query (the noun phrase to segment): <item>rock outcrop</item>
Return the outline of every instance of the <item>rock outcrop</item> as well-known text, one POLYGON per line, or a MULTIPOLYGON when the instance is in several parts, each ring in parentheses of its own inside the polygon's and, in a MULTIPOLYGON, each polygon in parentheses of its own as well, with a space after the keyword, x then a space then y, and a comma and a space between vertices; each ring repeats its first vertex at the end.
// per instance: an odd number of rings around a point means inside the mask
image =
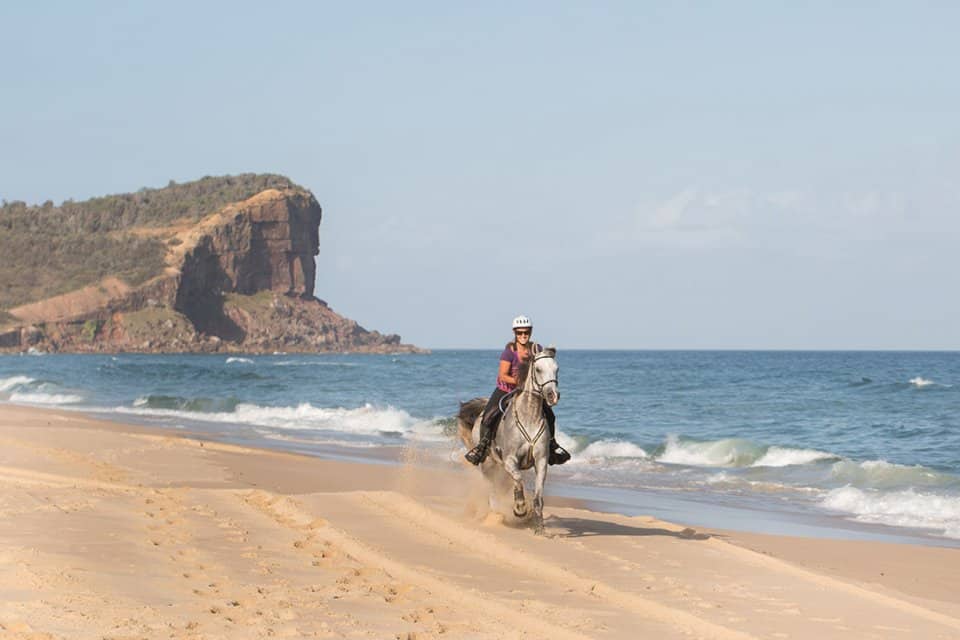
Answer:
POLYGON ((339 316, 313 294, 322 210, 312 194, 300 188, 268 189, 242 202, 231 204, 190 226, 139 230, 163 239, 168 247, 165 271, 137 287, 130 287, 114 278, 105 278, 100 284, 9 310, 0 330, 0 350, 99 351, 200 352, 351 351, 384 352, 419 351, 416 347, 400 343, 400 337, 367 330, 353 321, 339 316))
POLYGON ((229 291, 247 295, 266 290, 309 298, 314 297, 315 258, 319 249, 318 229, 321 221, 321 209, 311 194, 293 190, 279 191, 271 188, 238 205, 232 205, 203 221, 180 238, 183 242, 182 249, 174 254, 180 256, 178 268, 183 273, 176 304, 180 307, 193 304, 193 298, 214 290, 229 291))
POLYGON ((322 215, 321 209, 311 194, 293 189, 279 191, 271 188, 238 205, 230 205, 176 238, 179 243, 168 260, 179 274, 175 298, 170 305, 190 318, 201 332, 233 340, 238 339, 237 327, 222 313, 220 299, 225 292, 249 296, 263 290, 308 299, 314 298, 315 260, 319 247, 318 230, 322 215))

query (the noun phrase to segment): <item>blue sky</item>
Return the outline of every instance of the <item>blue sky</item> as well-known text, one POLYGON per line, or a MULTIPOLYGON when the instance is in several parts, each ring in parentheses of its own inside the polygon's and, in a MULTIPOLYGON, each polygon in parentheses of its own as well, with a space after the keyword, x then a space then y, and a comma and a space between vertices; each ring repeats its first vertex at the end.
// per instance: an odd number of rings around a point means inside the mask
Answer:
POLYGON ((533 316, 539 340, 576 348, 959 348, 960 306, 955 286, 960 242, 960 41, 955 37, 960 5, 948 2, 750 3, 486 3, 472 8, 453 3, 161 3, 61 3, 0 7, 0 198, 33 201, 76 199, 243 171, 283 173, 313 191, 324 208, 317 291, 333 308, 365 325, 428 347, 495 347, 509 338, 509 320, 519 312, 533 316))

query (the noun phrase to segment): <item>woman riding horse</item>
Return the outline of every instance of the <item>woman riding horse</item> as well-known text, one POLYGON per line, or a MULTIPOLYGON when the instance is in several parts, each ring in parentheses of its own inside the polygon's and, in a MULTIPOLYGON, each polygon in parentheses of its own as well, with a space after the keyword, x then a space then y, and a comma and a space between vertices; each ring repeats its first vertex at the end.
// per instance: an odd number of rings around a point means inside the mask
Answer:
MULTIPOLYGON (((521 365, 528 363, 532 355, 541 352, 542 346, 531 342, 533 324, 528 317, 522 315, 515 318, 512 323, 515 340, 507 344, 500 358, 497 384, 484 410, 479 440, 478 444, 465 455, 466 460, 475 465, 482 463, 486 458, 502 414, 500 403, 503 398, 514 391, 520 382, 520 371, 521 365)), ((559 445, 555 439, 556 419, 554 412, 544 400, 543 407, 545 416, 549 427, 550 443, 549 465, 562 464, 570 459, 570 453, 559 445)))

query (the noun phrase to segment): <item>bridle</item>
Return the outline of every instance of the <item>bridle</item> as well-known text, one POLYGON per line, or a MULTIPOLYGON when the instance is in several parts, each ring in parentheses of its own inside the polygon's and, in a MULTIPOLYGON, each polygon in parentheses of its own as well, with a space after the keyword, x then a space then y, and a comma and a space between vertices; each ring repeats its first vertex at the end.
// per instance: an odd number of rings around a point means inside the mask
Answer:
POLYGON ((532 375, 532 383, 536 388, 531 390, 531 392, 543 397, 543 388, 552 382, 558 384, 558 380, 556 377, 542 382, 538 381, 536 368, 534 364, 537 360, 545 358, 555 359, 554 355, 544 352, 536 354, 531 361, 531 369, 529 375, 532 375))

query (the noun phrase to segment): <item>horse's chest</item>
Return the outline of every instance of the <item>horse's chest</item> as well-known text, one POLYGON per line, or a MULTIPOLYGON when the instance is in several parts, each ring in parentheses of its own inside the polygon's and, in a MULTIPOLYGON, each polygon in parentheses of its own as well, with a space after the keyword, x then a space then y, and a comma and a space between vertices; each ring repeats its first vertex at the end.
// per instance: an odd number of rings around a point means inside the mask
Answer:
MULTIPOLYGON (((533 468, 535 465, 535 458, 532 446, 527 445, 517 451, 517 468, 520 470, 527 470, 533 468)), ((494 452, 497 459, 502 463, 505 457, 502 447, 494 447, 494 452)))

